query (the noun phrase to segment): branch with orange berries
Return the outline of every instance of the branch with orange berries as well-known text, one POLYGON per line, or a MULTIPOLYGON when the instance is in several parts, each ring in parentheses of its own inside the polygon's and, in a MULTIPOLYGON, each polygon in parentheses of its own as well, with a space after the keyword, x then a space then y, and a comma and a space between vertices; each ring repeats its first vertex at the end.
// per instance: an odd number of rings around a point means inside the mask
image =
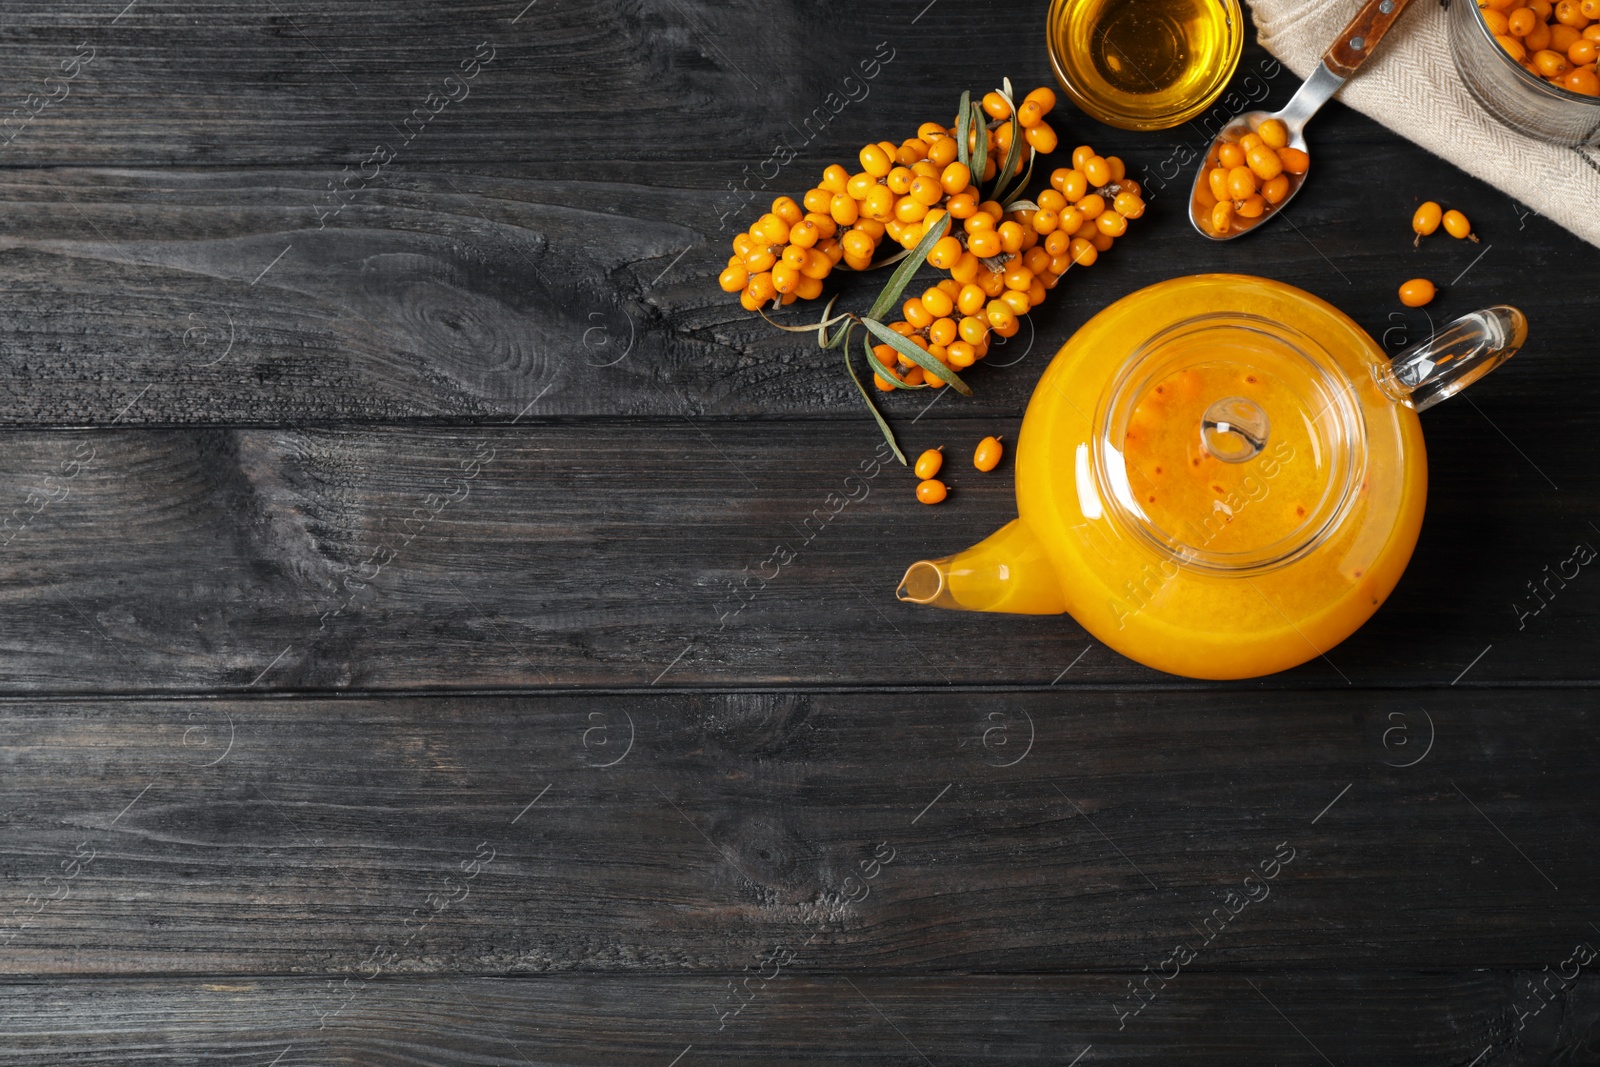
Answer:
POLYGON ((1055 105, 1054 91, 1041 86, 1016 103, 1009 79, 975 103, 965 91, 953 126, 925 123, 899 146, 887 141, 864 146, 859 155, 861 171, 853 175, 835 163, 799 203, 786 195, 733 243, 734 253, 718 280, 725 291, 739 293, 742 306, 758 313, 822 296, 823 282, 837 266, 861 272, 902 260, 866 315, 833 312, 834 296, 815 326, 769 324, 790 332, 815 333, 822 349, 842 349, 846 368, 898 459, 907 462, 851 361, 850 343, 857 326, 864 331, 862 348, 874 383, 881 392, 950 386, 967 396, 973 392, 957 373, 987 356, 991 337, 1009 338, 1070 268, 1090 266, 1145 210, 1140 188, 1117 157, 1101 157, 1085 144, 1073 152, 1072 167, 1056 169, 1035 200, 1024 199, 1036 158, 1057 148, 1057 134, 1044 118, 1055 105), (883 321, 924 263, 949 275, 901 304, 901 320, 883 321), (885 237, 904 250, 874 263, 885 237))

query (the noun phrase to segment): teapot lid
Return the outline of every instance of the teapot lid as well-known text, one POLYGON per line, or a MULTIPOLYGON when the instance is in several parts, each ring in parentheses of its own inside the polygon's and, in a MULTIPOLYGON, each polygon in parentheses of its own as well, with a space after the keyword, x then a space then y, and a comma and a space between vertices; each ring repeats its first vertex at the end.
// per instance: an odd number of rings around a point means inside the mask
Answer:
POLYGON ((1219 310, 1184 319, 1161 330, 1132 353, 1103 392, 1094 419, 1094 479, 1109 516, 1122 530, 1189 568, 1236 576, 1274 569, 1298 559, 1324 541, 1348 513, 1365 481, 1366 435, 1361 405, 1341 364, 1315 340, 1288 325, 1245 312, 1219 310))

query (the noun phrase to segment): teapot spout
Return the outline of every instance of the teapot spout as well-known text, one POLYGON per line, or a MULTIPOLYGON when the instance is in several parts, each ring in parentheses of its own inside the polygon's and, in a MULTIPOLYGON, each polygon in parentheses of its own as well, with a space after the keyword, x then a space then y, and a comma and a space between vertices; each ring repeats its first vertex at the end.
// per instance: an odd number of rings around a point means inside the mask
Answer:
POLYGON ((1067 610, 1059 578, 1041 543, 1023 521, 1017 518, 978 544, 954 556, 912 563, 895 593, 901 601, 959 610, 1029 614, 1059 614, 1067 610))

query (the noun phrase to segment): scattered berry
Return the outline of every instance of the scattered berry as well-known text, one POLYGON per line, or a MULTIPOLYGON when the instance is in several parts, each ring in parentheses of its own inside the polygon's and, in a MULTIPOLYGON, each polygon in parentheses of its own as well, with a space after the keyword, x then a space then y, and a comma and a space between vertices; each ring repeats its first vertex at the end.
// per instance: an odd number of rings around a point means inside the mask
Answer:
POLYGON ((919 483, 916 490, 917 499, 924 504, 930 505, 937 504, 946 499, 947 489, 944 483, 936 479, 929 478, 919 483))
POLYGON ((1442 217, 1442 225, 1449 235, 1458 239, 1469 239, 1475 243, 1479 243, 1477 236, 1472 232, 1470 222, 1464 214, 1456 210, 1445 211, 1442 217))
POLYGON ((1003 448, 999 439, 993 436, 988 436, 980 441, 975 451, 973 464, 979 471, 986 472, 994 470, 1001 460, 1003 453, 1003 448))
POLYGON ((1402 284, 1399 289, 1399 296, 1401 303, 1408 307, 1423 307, 1432 301, 1436 294, 1436 288, 1432 282, 1424 278, 1414 278, 1402 284))
POLYGON ((930 449, 923 452, 915 464, 914 471, 917 477, 924 481, 935 478, 942 466, 942 451, 938 449, 930 449))

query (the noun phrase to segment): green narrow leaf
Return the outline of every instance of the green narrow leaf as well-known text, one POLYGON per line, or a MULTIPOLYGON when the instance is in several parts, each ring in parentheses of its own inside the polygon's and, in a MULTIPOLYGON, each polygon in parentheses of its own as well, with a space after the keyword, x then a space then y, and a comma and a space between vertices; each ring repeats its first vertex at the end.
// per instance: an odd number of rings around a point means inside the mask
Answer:
MULTIPOLYGON (((872 350, 872 343, 871 336, 866 336, 863 341, 868 367, 876 376, 881 377, 890 384, 892 388, 899 390, 917 390, 928 387, 924 385, 914 385, 901 380, 893 374, 882 373, 883 367, 872 350)), ((871 320, 863 320, 864 323, 871 320)))
POLYGON ((1012 106, 1011 126, 1013 135, 1011 145, 1007 153, 1004 165, 997 174, 997 182, 994 194, 994 200, 1004 203, 1004 194, 1008 191, 1017 193, 1021 189, 1006 190, 1014 169, 1020 173, 1021 168, 1019 160, 1021 148, 1025 140, 1014 102, 1010 100, 1009 90, 1006 97, 1012 106))
POLYGON ((917 270, 924 265, 933 245, 945 235, 945 223, 950 221, 946 212, 940 225, 929 228, 896 270, 869 310, 866 317, 881 320, 902 294, 917 270))
POLYGON ((987 158, 987 126, 984 113, 979 104, 972 104, 972 109, 976 123, 977 135, 975 139, 975 147, 970 164, 973 184, 981 189, 987 158))
MULTIPOLYGON (((850 346, 845 345, 845 370, 850 372, 850 380, 856 384, 856 390, 861 396, 862 403, 865 403, 879 429, 883 431, 883 438, 894 452, 894 459, 899 459, 902 467, 906 466, 906 454, 899 450, 899 443, 894 440, 894 433, 889 424, 883 420, 882 414, 878 413, 878 405, 872 402, 872 397, 861 383, 861 379, 856 378, 856 365, 850 362, 850 346)), ((846 340, 855 325, 851 323, 845 329, 846 340)))
MULTIPOLYGON (((1030 154, 1028 166, 1020 182, 1011 192, 1018 194, 1023 193, 1030 183, 1035 161, 1039 158, 1039 153, 1035 151, 1030 154)), ((1032 203, 1032 201, 1023 201, 1019 199, 1012 203, 1032 203)), ((1008 211, 1013 209, 1002 202, 1004 208, 1008 211)))
POLYGON ((971 129, 971 112, 970 91, 964 91, 962 95, 959 109, 957 130, 958 146, 958 157, 959 161, 970 166, 970 157, 968 149, 969 137, 971 129))
POLYGON ((972 390, 957 374, 929 353, 874 319, 863 319, 863 324, 869 332, 893 347, 905 357, 923 368, 926 373, 936 376, 964 395, 972 395, 972 390))

